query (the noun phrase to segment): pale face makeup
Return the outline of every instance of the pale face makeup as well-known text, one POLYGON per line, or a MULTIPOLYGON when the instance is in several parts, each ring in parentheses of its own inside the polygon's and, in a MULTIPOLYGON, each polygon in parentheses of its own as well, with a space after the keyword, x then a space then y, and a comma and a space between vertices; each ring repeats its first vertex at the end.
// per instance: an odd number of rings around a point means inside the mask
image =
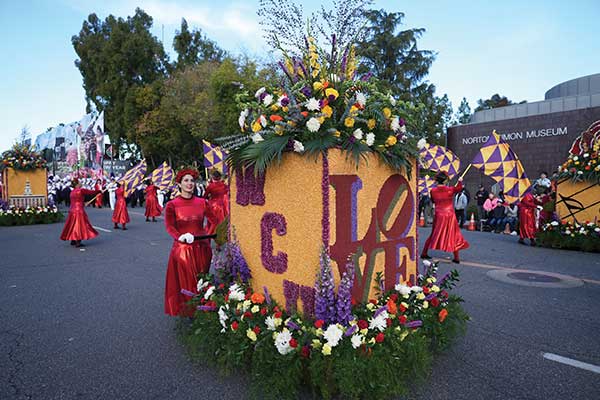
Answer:
POLYGON ((193 194, 193 192, 195 188, 195 181, 191 174, 186 174, 182 179, 180 184, 179 184, 182 197, 187 198, 191 198, 193 194))

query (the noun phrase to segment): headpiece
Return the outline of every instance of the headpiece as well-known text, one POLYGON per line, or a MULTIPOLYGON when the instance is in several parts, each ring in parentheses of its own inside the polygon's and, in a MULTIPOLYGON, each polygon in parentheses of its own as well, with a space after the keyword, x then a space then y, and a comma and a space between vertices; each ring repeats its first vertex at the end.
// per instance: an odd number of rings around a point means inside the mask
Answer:
POLYGON ((195 180, 199 178, 199 173, 196 169, 188 168, 184 168, 178 172, 175 178, 175 182, 177 183, 181 183, 181 181, 185 175, 191 175, 193 178, 195 180))

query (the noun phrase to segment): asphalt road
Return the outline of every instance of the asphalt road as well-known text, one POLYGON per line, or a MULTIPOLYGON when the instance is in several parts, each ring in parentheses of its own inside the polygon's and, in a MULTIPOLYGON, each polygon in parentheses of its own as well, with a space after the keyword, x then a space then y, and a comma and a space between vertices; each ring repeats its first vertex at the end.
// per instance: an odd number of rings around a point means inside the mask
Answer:
MULTIPOLYGON (((171 240, 164 230, 162 218, 156 223, 145 223, 140 208, 130 210, 132 220, 128 231, 112 231, 109 210, 87 209, 93 225, 106 229, 81 252, 58 239, 63 224, 0 228, 0 399, 247 399, 247 380, 245 376, 221 377, 218 372, 204 365, 190 362, 176 337, 175 320, 163 314, 164 277, 171 240)), ((489 233, 465 232, 472 248, 462 252, 461 281, 457 291, 466 300, 465 307, 472 318, 466 335, 447 353, 437 358, 429 382, 409 395, 411 399, 600 399, 600 374, 546 359, 542 355, 547 352, 600 367, 600 255, 519 246, 514 237, 489 233), (575 278, 581 286, 570 288, 533 287, 504 282, 490 276, 490 271, 505 271, 510 268, 564 274, 575 278)), ((443 263, 441 268, 444 272, 455 264, 443 263)), ((442 253, 430 252, 435 257, 449 257, 442 253)), ((420 228, 421 237, 430 232, 420 228)))

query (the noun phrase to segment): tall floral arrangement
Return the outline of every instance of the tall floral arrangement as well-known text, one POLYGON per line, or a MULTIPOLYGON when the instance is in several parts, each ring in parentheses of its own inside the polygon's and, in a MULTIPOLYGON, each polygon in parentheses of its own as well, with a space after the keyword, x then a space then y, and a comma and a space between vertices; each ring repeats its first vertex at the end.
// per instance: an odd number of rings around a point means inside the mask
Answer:
POLYGON ((15 143, 11 149, 6 151, 2 154, 2 158, 0 162, 0 170, 6 168, 12 168, 16 170, 31 170, 39 168, 46 168, 46 161, 40 153, 34 151, 32 147, 23 144, 15 143))
POLYGON ((281 159, 283 152, 292 151, 302 154, 315 155, 329 148, 339 148, 348 153, 357 163, 369 153, 377 154, 381 160, 395 169, 404 169, 410 172, 412 158, 418 155, 416 145, 418 139, 407 130, 407 116, 415 107, 410 103, 398 100, 389 94, 381 92, 379 81, 369 73, 361 76, 357 74, 358 59, 352 39, 341 30, 331 35, 327 47, 321 46, 309 28, 305 34, 300 48, 287 49, 282 46, 274 29, 268 32, 270 41, 282 53, 282 60, 277 64, 282 76, 280 85, 276 87, 262 87, 253 94, 247 92, 237 96, 240 107, 239 125, 242 132, 248 136, 248 142, 230 153, 229 161, 235 169, 253 165, 256 173, 261 173, 273 162, 281 159))
POLYGON ((348 325, 353 318, 352 315, 352 290, 354 282, 354 262, 350 259, 346 266, 339 285, 338 289, 336 305, 336 310, 337 322, 343 325, 348 325))
POLYGON ((320 262, 320 268, 315 285, 315 316, 317 320, 321 320, 328 324, 336 322, 336 309, 335 286, 332 269, 331 268, 331 261, 329 255, 324 248, 321 253, 320 262))

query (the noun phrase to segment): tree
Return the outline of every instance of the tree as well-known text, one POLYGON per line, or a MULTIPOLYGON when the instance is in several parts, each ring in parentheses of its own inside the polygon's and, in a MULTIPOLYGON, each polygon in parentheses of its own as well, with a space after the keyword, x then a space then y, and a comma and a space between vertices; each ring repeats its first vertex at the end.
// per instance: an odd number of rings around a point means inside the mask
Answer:
POLYGON ((107 116, 105 123, 112 142, 120 147, 121 142, 133 137, 134 126, 133 122, 137 118, 125 117, 126 100, 130 90, 153 82, 166 76, 170 67, 162 44, 149 32, 153 21, 151 17, 138 7, 134 15, 125 19, 109 15, 103 22, 94 14, 90 14, 83 24, 79 34, 72 37, 72 43, 79 58, 74 62, 82 74, 88 111, 94 108, 99 111, 104 110, 107 116))
POLYGON ((418 50, 417 41, 426 30, 422 28, 404 30, 396 33, 397 27, 402 24, 404 13, 389 13, 384 10, 370 10, 366 13, 368 21, 365 38, 357 45, 357 53, 361 60, 361 66, 358 70, 359 73, 372 72, 391 93, 403 100, 411 100, 415 91, 426 91, 423 80, 428 75, 429 69, 435 58, 435 52, 428 50, 418 50))
POLYGON ((173 46, 178 55, 177 61, 175 63, 175 67, 180 69, 206 61, 214 61, 221 62, 227 54, 216 43, 205 36, 200 29, 189 31, 187 20, 182 19, 180 30, 176 32, 173 42, 173 46))
POLYGON ((458 108, 456 115, 456 119, 457 123, 461 124, 465 124, 470 122, 471 114, 471 110, 468 102, 464 96, 458 108))
MULTIPOLYGON (((474 112, 490 109, 504 107, 510 105, 517 104, 509 99, 505 96, 502 96, 498 94, 494 94, 491 98, 486 100, 480 99, 477 102, 478 105, 474 112)), ((518 103, 519 104, 527 103, 525 100, 518 103)))

